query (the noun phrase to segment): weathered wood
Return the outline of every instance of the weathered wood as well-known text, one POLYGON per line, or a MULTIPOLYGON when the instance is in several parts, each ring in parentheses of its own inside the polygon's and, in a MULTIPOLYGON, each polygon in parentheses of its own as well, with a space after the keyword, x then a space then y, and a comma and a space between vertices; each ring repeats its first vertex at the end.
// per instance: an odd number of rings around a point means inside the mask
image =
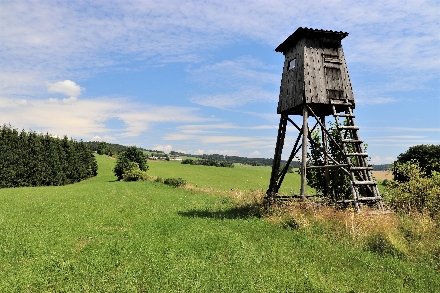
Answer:
POLYGON ((331 165, 315 166, 307 166, 307 169, 321 169, 336 168, 345 167, 349 167, 349 165, 347 164, 338 164, 336 165, 331 165))
POLYGON ((350 167, 350 170, 356 171, 357 170, 373 170, 373 168, 371 167, 350 167))
POLYGON ((378 184, 374 181, 354 181, 352 182, 356 185, 375 185, 378 184))
POLYGON ((271 177, 269 187, 266 193, 272 202, 273 199, 278 190, 277 189, 278 176, 281 160, 281 158, 284 142, 286 132, 287 120, 287 115, 281 115, 280 120, 276 145, 273 163, 272 168, 271 177))
POLYGON ((280 45, 275 51, 284 53, 285 58, 277 112, 283 116, 280 123, 270 184, 267 194, 271 199, 280 198, 278 191, 291 162, 298 151, 302 148, 301 169, 301 183, 300 198, 305 199, 307 169, 320 169, 324 171, 326 180, 324 194, 329 190, 329 169, 338 168, 350 177, 350 188, 353 198, 347 201, 354 204, 356 211, 359 211, 359 202, 364 201, 381 199, 376 183, 373 179, 367 159, 368 155, 364 150, 363 143, 358 134, 359 127, 355 123, 355 116, 352 111, 355 107, 355 102, 341 41, 349 33, 299 28, 280 45), (300 132, 285 167, 279 172, 282 150, 286 133, 287 120, 300 132), (322 152, 324 166, 306 166, 308 146, 309 142, 312 150, 322 152), (341 141, 334 138, 327 128, 325 117, 330 115, 334 116, 341 141), (344 155, 344 161, 339 162, 330 155, 327 144, 330 140, 344 155), (322 144, 314 142, 312 138, 312 133, 319 124, 321 128, 322 144), (300 128, 288 115, 303 115, 303 124, 300 128), (308 124, 309 116, 316 118, 316 124, 310 130, 308 124), (347 119, 341 124, 339 118, 347 119), (298 146, 302 137, 302 144, 298 146))
POLYGON ((278 113, 301 114, 301 108, 303 103, 310 104, 318 113, 327 115, 331 114, 330 99, 347 99, 354 103, 354 97, 346 63, 341 43, 341 40, 346 37, 349 33, 320 30, 316 30, 305 28, 300 28, 275 49, 275 51, 284 53, 285 59, 280 90, 278 109, 278 113), (294 62, 295 66, 291 66, 294 62))
POLYGON ((355 115, 342 113, 342 114, 337 113, 338 114, 334 114, 336 115, 334 116, 343 117, 355 118, 355 115))
POLYGON ((287 120, 293 125, 295 126, 295 127, 298 131, 302 131, 300 127, 292 120, 287 116, 287 120))
MULTIPOLYGON (((328 159, 328 154, 327 139, 327 135, 325 129, 321 126, 322 144, 323 144, 324 154, 324 165, 326 166, 329 164, 328 159)), ((329 171, 327 167, 325 170, 325 181, 324 196, 327 196, 328 194, 329 187, 330 181, 329 171)), ((321 125, 326 126, 325 117, 326 116, 321 116, 320 119, 320 125, 321 125)))
POLYGON ((340 129, 345 130, 359 130, 359 127, 357 126, 345 126, 341 125, 337 127, 340 129))
POLYGON ((302 130, 303 134, 302 149, 301 173, 301 187, 300 196, 304 199, 305 199, 306 187, 307 182, 306 175, 307 153, 307 141, 308 135, 304 135, 309 133, 308 128, 308 112, 306 104, 304 104, 303 107, 303 126, 302 130))
POLYGON ((350 156, 366 156, 367 158, 368 154, 369 153, 348 153, 345 155, 350 156))

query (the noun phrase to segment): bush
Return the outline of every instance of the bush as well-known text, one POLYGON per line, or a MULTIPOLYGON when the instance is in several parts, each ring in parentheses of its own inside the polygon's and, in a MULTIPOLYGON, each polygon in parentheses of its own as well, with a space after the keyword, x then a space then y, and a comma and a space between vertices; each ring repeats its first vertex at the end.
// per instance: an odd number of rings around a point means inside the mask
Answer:
POLYGON ((144 172, 148 170, 147 159, 143 152, 135 146, 129 147, 118 155, 116 164, 114 169, 114 173, 118 178, 118 180, 123 180, 124 174, 134 166, 129 163, 133 162, 137 163, 139 170, 144 172))
POLYGON ((404 163, 395 162, 394 167, 397 171, 408 179, 408 181, 402 182, 391 180, 387 183, 384 200, 396 211, 406 213, 413 212, 427 213, 434 218, 440 218, 440 172, 432 171, 431 176, 429 178, 416 161, 412 161, 404 163))
POLYGON ((187 182, 182 178, 166 178, 163 183, 167 185, 172 186, 177 188, 178 187, 185 186, 187 182))
MULTIPOLYGON (((422 171, 424 171, 428 177, 432 176, 432 171, 440 172, 440 145, 418 145, 409 148, 405 153, 400 154, 397 158, 397 163, 405 163, 413 161, 417 161, 422 171)), ((394 166, 392 169, 393 171, 394 179, 401 182, 410 180, 407 177, 397 169, 394 166)))
POLYGON ((140 170, 138 163, 134 162, 129 162, 127 168, 123 174, 123 176, 122 180, 127 181, 146 181, 148 176, 146 171, 144 171, 140 170))

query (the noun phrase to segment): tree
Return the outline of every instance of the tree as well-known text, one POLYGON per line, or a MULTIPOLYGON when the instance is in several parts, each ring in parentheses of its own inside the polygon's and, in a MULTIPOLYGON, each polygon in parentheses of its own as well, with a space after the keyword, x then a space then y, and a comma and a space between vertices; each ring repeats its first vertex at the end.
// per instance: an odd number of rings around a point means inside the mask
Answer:
POLYGON ((392 169, 393 169, 394 180, 402 182, 408 181, 410 179, 405 174, 399 171, 399 168, 396 167, 396 163, 404 163, 413 161, 417 161, 418 165, 425 174, 426 172, 426 176, 431 177, 433 171, 440 172, 440 145, 417 145, 409 148, 406 152, 399 155, 392 169))
POLYGON ((147 159, 142 150, 138 149, 135 145, 131 147, 129 147, 118 155, 116 165, 114 169, 114 173, 118 178, 118 180, 122 180, 126 171, 130 169, 130 166, 132 166, 131 162, 137 163, 141 171, 148 171, 147 159))
POLYGON ((24 130, 20 132, 7 125, 3 125, 0 129, 0 188, 11 187, 36 186, 63 185, 80 181, 84 179, 97 175, 97 165, 95 157, 87 145, 82 142, 77 142, 69 139, 65 136, 62 140, 47 133, 46 135, 38 134, 32 131, 28 133, 24 130))
MULTIPOLYGON (((351 197, 350 181, 350 177, 339 168, 332 168, 327 170, 329 182, 327 186, 326 179, 326 171, 323 169, 311 169, 307 170, 306 175, 308 185, 314 188, 319 192, 323 194, 323 196, 335 200, 347 199, 351 197)), ((340 147, 342 144, 341 138, 338 130, 335 124, 330 123, 329 133, 331 134, 334 140, 328 140, 328 151, 332 158, 333 158, 339 162, 345 163, 346 158, 340 147)), ((308 156, 307 165, 324 165, 324 161, 322 141, 319 130, 312 132, 310 143, 313 145, 310 155, 308 156)), ((347 146, 349 152, 352 151, 351 146, 347 146)))
POLYGON ((97 152, 99 155, 103 155, 114 156, 115 152, 112 146, 105 142, 100 142, 97 148, 97 152))

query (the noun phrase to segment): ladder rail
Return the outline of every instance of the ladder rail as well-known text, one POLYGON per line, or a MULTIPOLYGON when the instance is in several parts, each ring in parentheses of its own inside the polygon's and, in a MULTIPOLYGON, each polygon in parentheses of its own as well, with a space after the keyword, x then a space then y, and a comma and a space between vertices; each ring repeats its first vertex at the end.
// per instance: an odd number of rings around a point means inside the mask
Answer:
POLYGON ((359 210, 359 202, 378 201, 382 201, 377 187, 377 183, 373 178, 371 172, 372 168, 369 167, 367 159, 369 155, 364 151, 363 142, 360 138, 358 132, 359 128, 355 122, 355 116, 352 111, 353 105, 346 100, 342 103, 341 101, 336 102, 332 100, 331 103, 336 125, 341 139, 342 149, 349 169, 351 182, 350 183, 353 199, 349 201, 354 203, 356 210, 359 210), (345 123, 341 123, 339 117, 347 119, 345 123), (344 114, 337 113, 336 104, 339 111, 344 111, 344 114))

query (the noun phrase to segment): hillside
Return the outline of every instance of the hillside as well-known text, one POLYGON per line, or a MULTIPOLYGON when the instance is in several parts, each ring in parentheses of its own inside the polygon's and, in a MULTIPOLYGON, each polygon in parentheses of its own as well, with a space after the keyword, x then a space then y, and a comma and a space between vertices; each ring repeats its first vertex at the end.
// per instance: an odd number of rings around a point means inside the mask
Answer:
POLYGON ((240 169, 190 166, 181 173, 178 168, 182 166, 171 162, 151 162, 149 173, 153 175, 187 177, 192 168, 201 167, 210 179, 194 176, 192 184, 213 183, 210 193, 194 189, 177 189, 153 182, 118 182, 111 171, 116 161, 104 156, 98 156, 98 176, 76 184, 58 187, 0 189, 0 222, 0 292, 259 292, 381 292, 434 292, 440 290, 440 281, 434 263, 422 258, 407 258, 390 250, 379 251, 356 244, 343 233, 333 233, 335 226, 307 223, 307 218, 297 218, 297 223, 280 221, 276 213, 269 215, 262 214, 243 199, 244 193, 225 194, 217 191, 215 174, 221 169, 235 172, 240 169))

